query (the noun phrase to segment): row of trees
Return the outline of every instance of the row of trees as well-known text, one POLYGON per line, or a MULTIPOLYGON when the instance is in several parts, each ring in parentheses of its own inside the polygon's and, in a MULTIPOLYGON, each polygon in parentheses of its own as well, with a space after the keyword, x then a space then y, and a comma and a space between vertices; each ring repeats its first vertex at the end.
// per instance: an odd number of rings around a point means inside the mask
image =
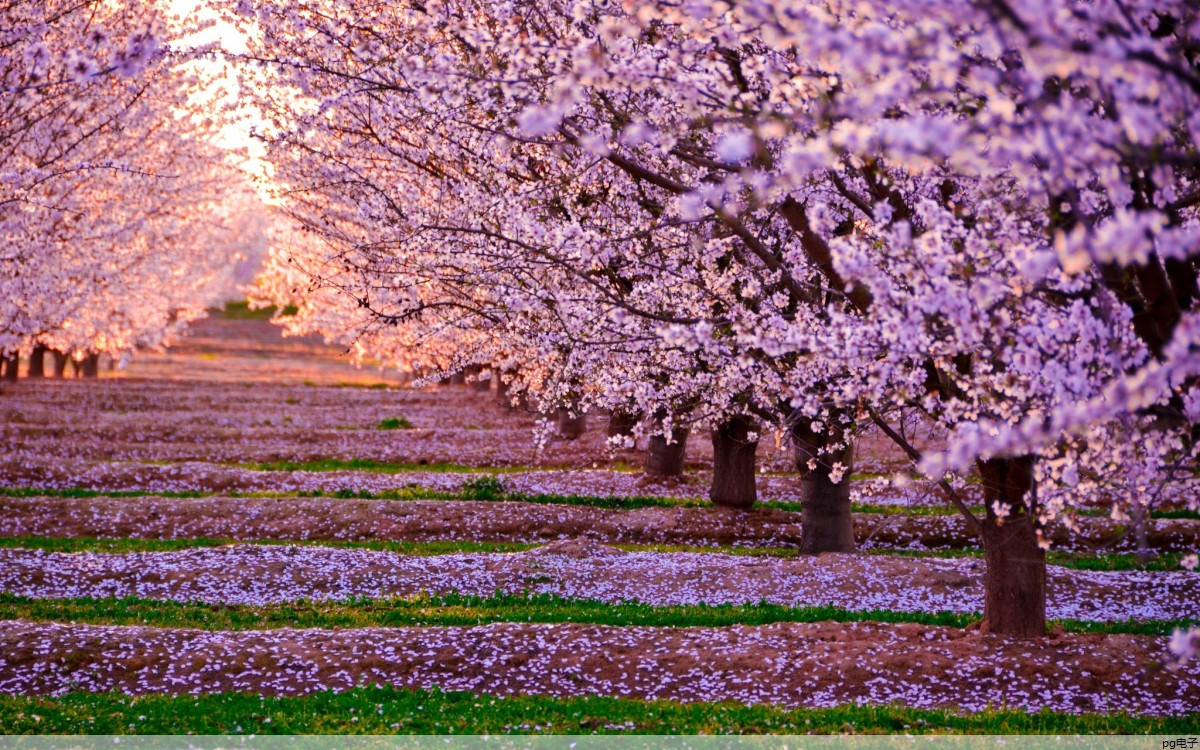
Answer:
POLYGON ((286 324, 353 343, 359 352, 411 368, 486 367, 545 410, 608 411, 669 442, 711 428, 717 458, 713 500, 743 506, 753 502, 755 441, 772 432, 790 439, 803 485, 805 552, 853 550, 849 489, 855 434, 867 425, 891 437, 946 493, 981 536, 987 559, 985 622, 990 630, 1029 636, 1045 631, 1045 526, 1085 506, 1111 507, 1115 518, 1142 517, 1156 501, 1197 503, 1200 408, 1199 226, 1200 15, 1186 0, 1093 3, 930 0, 918 3, 697 0, 623 4, 606 0, 435 0, 397 3, 374 0, 229 0, 227 12, 253 42, 242 73, 268 123, 263 133, 292 228, 279 235, 262 290, 265 299, 299 308, 286 324), (954 492, 955 481, 972 472, 981 479, 986 511, 977 517, 954 492), (912 418, 936 426, 945 440, 932 448, 911 442, 902 426, 912 418))
POLYGON ((156 2, 4 0, 0 5, 0 233, 0 351, 8 377, 16 378, 18 357, 28 356, 31 376, 49 371, 48 352, 56 352, 60 374, 68 355, 82 361, 85 374, 94 374, 98 354, 119 355, 137 348, 158 346, 230 292, 240 244, 235 228, 256 199, 253 190, 214 141, 219 125, 219 102, 195 63, 197 51, 184 51, 181 40, 190 30, 172 22, 156 2))

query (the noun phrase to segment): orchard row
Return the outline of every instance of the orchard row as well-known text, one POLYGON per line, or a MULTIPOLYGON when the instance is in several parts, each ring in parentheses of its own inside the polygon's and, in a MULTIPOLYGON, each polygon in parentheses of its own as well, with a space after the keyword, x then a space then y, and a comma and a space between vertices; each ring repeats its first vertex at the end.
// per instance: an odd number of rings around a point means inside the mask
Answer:
POLYGON ((280 200, 293 225, 277 237, 258 297, 297 312, 279 321, 294 332, 317 333, 400 369, 499 379, 505 396, 570 422, 600 409, 615 416, 614 442, 657 435, 651 469, 692 433, 712 432, 715 451, 714 501, 744 507, 754 502, 755 444, 768 439, 791 443, 804 503, 804 551, 852 550, 849 492, 856 435, 867 426, 888 435, 928 477, 948 476, 943 489, 983 540, 989 569, 985 619, 992 630, 1028 636, 1044 632, 1046 524, 1096 504, 1137 525, 1154 503, 1196 504, 1200 373, 1198 171, 1200 16, 1189 2, 1070 3, 932 0, 914 4, 699 0, 644 3, 448 0, 399 6, 374 0, 230 0, 225 15, 251 41, 240 75, 262 117, 280 200), (972 514, 954 487, 967 474, 981 479, 986 512, 972 514))

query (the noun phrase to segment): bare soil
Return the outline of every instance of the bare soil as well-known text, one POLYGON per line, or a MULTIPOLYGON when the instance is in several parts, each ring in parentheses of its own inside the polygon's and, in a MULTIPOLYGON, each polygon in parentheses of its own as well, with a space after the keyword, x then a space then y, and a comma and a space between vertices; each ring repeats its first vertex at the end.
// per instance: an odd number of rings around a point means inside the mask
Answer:
POLYGON ((569 624, 541 625, 509 623, 477 627, 226 632, 0 622, 0 692, 58 694, 72 690, 172 693, 247 691, 268 695, 294 695, 322 689, 384 684, 506 694, 601 695, 686 701, 721 701, 819 707, 862 702, 971 710, 993 707, 1099 712, 1180 713, 1200 706, 1200 675, 1161 668, 1162 639, 1130 636, 1067 635, 1021 642, 955 629, 906 625, 820 623, 718 628, 624 628, 569 624))
MULTIPOLYGON (((291 497, 271 498, 220 497, 176 499, 149 496, 132 498, 17 498, 0 496, 0 536, 88 537, 170 539, 201 537, 246 540, 363 540, 539 542, 570 538, 583 538, 606 543, 766 547, 799 545, 801 531, 799 514, 763 506, 747 512, 712 507, 614 510, 574 505, 549 505, 521 502, 365 500, 291 497)), ((855 519, 858 543, 865 548, 963 548, 980 546, 959 516, 919 516, 858 514, 855 519)), ((1135 545, 1123 526, 1105 518, 1081 518, 1078 534, 1057 527, 1054 539, 1057 549, 1128 550, 1135 545)), ((1152 550, 1193 551, 1200 539, 1200 520, 1160 519, 1153 521, 1149 540, 1152 550)))

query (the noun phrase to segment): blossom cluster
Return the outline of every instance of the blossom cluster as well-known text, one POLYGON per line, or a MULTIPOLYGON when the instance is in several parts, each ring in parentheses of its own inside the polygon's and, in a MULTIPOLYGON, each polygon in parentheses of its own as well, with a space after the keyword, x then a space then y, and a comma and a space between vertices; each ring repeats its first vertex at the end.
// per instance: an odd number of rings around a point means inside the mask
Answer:
POLYGON ((941 450, 909 453, 929 473, 1000 470, 999 460, 1033 467, 1019 491, 989 498, 990 521, 1027 513, 1044 523, 1086 503, 1104 503, 1133 518, 1165 495, 1199 499, 1196 474, 1200 324, 1197 319, 1197 131, 1196 9, 1186 2, 1077 5, 1070 3, 782 3, 771 0, 626 3, 449 0, 400 9, 368 0, 241 0, 226 9, 252 42, 243 74, 267 123, 262 130, 292 227, 280 230, 259 295, 299 309, 284 325, 346 343, 357 353, 419 371, 484 367, 547 411, 604 409, 637 417, 641 430, 663 434, 750 418, 753 436, 790 436, 835 483, 848 474, 854 433, 863 424, 885 425, 902 442, 906 419, 931 420, 946 436, 941 450))
POLYGON ((5 103, 0 122, 0 343, 0 353, 7 357, 43 347, 80 357, 96 353, 118 354, 160 345, 231 289, 239 244, 235 226, 254 202, 248 185, 213 141, 219 126, 204 81, 177 43, 184 30, 167 18, 160 4, 149 0, 121 3, 17 0, 0 7, 0 91, 5 103))

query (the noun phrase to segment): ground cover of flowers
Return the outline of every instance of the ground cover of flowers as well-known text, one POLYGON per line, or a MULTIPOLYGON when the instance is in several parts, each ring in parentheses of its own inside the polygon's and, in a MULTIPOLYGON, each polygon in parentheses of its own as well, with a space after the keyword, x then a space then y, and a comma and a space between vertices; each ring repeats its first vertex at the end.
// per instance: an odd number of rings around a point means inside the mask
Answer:
MULTIPOLYGON (((22 382, 0 395, 0 537, 231 541, 227 544, 163 551, 59 552, 8 545, 0 550, 0 592, 32 601, 72 600, 73 623, 21 617, 0 622, 0 695, 53 697, 74 691, 175 694, 247 691, 272 697, 382 685, 566 698, 584 695, 805 707, 881 704, 974 711, 1002 705, 1019 710, 1177 715, 1200 710, 1200 675, 1166 668, 1166 638, 1136 625, 1195 620, 1200 574, 1184 571, 1049 569, 1050 618, 1106 624, 1107 633, 1062 632, 1034 641, 1013 641, 967 629, 912 622, 804 622, 662 627, 564 622, 492 622, 486 625, 226 630, 88 622, 87 601, 201 602, 214 608, 408 597, 551 596, 562 600, 658 607, 729 604, 974 615, 982 608, 982 560, 878 553, 977 546, 957 516, 940 514, 939 495, 919 482, 899 490, 874 477, 903 465, 883 441, 869 438, 861 453, 856 498, 866 509, 855 518, 858 543, 876 553, 796 558, 731 554, 731 548, 778 549, 796 545, 801 528, 786 454, 766 441, 761 451, 763 508, 744 514, 702 506, 712 450, 700 436, 689 444, 689 473, 681 482, 649 482, 637 472, 638 452, 605 450, 602 418, 577 441, 552 440, 543 456, 533 454, 534 415, 499 406, 491 395, 467 386, 403 389, 395 377, 347 367, 318 342, 281 340, 262 320, 216 319, 171 354, 145 357, 97 382, 22 382), (415 542, 500 542, 538 545, 517 551, 419 554, 319 544, 362 540, 415 542), (629 545, 687 545, 686 552, 619 549, 629 545), (252 544, 263 539, 311 544, 252 544)), ((1121 523, 1098 515, 1080 519, 1079 533, 1056 530, 1060 548, 1079 552, 1132 550, 1121 523)), ((1155 518, 1148 541, 1155 553, 1195 550, 1200 520, 1155 518)))

